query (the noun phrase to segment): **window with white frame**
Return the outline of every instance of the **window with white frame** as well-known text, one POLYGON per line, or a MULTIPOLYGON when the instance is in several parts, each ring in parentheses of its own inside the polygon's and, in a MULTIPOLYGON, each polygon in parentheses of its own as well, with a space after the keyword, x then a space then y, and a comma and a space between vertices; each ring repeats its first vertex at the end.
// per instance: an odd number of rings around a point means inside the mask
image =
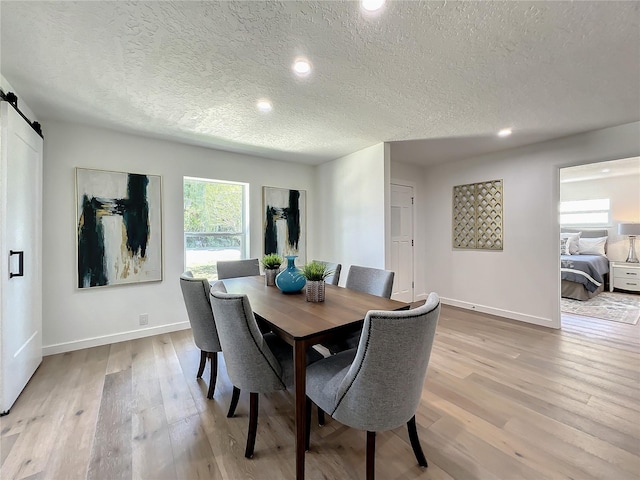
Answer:
POLYGON ((185 270, 190 270, 195 277, 217 279, 217 260, 237 260, 247 258, 248 244, 248 214, 247 210, 248 200, 248 184, 187 177, 183 178, 184 218, 184 244, 185 270))
POLYGON ((610 224, 610 199, 595 199, 571 201, 565 201, 560 203, 560 224, 563 226, 606 226, 610 224))

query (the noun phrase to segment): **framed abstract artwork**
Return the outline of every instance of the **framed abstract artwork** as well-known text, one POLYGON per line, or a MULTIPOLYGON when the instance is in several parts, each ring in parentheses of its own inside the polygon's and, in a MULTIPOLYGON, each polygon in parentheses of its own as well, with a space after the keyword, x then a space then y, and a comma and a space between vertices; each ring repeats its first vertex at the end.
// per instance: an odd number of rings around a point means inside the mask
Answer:
POLYGON ((82 289, 162 280, 162 231, 161 176, 76 168, 76 223, 78 288, 82 289))
POLYGON ((288 256, 293 255, 298 257, 296 263, 302 266, 306 261, 306 190, 294 190, 264 186, 263 191, 263 245, 265 254, 276 253, 282 256, 288 256))

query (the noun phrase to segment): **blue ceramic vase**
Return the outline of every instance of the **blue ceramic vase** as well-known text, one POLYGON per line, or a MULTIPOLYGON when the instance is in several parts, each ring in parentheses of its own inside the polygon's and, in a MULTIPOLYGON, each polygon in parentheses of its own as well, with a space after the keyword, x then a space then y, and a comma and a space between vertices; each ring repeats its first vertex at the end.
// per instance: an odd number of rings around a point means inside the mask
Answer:
POLYGON ((295 260, 298 256, 284 256, 287 260, 287 267, 276 276, 275 282, 277 287, 284 293, 296 293, 301 291, 305 287, 306 281, 305 277, 301 274, 301 270, 295 266, 295 260))

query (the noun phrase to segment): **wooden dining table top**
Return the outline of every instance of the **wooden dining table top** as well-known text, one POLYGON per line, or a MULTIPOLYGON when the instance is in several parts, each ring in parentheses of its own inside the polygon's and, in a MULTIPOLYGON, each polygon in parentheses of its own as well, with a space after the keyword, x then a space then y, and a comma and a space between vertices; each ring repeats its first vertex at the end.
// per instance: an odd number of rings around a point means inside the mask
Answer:
POLYGON ((298 293, 284 294, 276 286, 266 286, 263 275, 228 279, 223 280, 228 293, 247 294, 254 313, 277 328, 291 340, 307 339, 322 332, 327 333, 335 332, 363 321, 368 310, 399 310, 408 308, 409 304, 337 286, 326 284, 325 301, 316 303, 306 301, 305 289, 298 293))

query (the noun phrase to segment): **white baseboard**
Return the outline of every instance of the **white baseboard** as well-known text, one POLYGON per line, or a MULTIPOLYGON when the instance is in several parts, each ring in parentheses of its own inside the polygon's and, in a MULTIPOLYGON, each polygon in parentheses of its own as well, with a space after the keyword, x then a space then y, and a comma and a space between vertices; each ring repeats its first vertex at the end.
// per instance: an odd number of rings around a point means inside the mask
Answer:
POLYGON ((161 334, 172 332, 191 328, 189 322, 181 322, 171 324, 137 330, 115 334, 96 337, 75 341, 43 346, 42 350, 43 356, 45 356, 99 346, 161 334))
POLYGON ((441 303, 447 305, 480 312, 532 324, 539 325, 551 328, 560 328, 559 324, 550 319, 497 308, 481 305, 471 303, 443 297, 440 297, 441 303))
MULTIPOLYGON (((98 337, 63 343, 43 346, 42 350, 43 356, 47 356, 56 354, 131 340, 161 334, 182 330, 191 328, 189 322, 181 322, 154 327, 98 337)), ((439 297, 442 303, 448 305, 498 316, 523 322, 553 328, 559 328, 559 325, 554 325, 553 320, 521 313, 485 306, 443 297, 439 297)), ((429 294, 424 293, 416 295, 416 300, 425 300, 429 294)))

